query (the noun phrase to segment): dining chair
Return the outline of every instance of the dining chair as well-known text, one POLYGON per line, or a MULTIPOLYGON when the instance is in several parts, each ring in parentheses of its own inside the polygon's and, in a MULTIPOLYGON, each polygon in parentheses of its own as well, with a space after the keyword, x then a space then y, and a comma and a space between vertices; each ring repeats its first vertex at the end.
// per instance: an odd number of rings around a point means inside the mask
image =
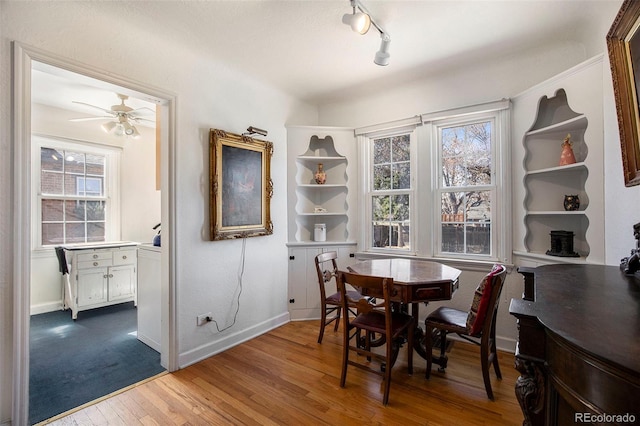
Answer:
MULTIPOLYGON (((322 343, 325 327, 335 321, 334 331, 338 330, 342 310, 340 294, 338 291, 327 296, 327 286, 334 281, 338 270, 337 263, 337 254, 334 250, 320 254, 315 257, 315 264, 320 291, 321 311, 320 331, 319 332, 318 343, 322 343)), ((352 314, 356 315, 355 309, 355 304, 363 298, 369 300, 363 296, 356 290, 352 289, 348 290, 350 300, 354 301, 349 304, 349 309, 352 309, 352 314)))
POLYGON ((492 269, 482 280, 475 291, 474 298, 469 311, 465 311, 443 306, 438 308, 427 316, 425 320, 425 345, 427 365, 426 370, 426 379, 430 377, 432 364, 434 332, 439 333, 441 366, 439 371, 444 372, 447 364, 447 357, 445 353, 448 333, 455 333, 463 339, 480 346, 481 367, 486 392, 489 399, 494 400, 490 379, 489 369, 492 364, 497 378, 502 379, 496 352, 495 334, 496 330, 496 319, 499 301, 506 274, 506 269, 503 265, 495 264, 492 269))
POLYGON ((338 271, 337 282, 343 309, 345 313, 350 303, 355 303, 358 314, 352 319, 347 313, 344 317, 343 324, 343 356, 340 386, 345 388, 347 369, 349 365, 383 376, 384 386, 383 404, 387 405, 389 398, 392 368, 397 358, 400 347, 406 338, 407 346, 407 353, 408 373, 413 374, 413 336, 415 327, 414 318, 409 314, 399 311, 393 311, 390 298, 393 294, 393 278, 378 277, 338 271), (357 301, 350 300, 347 284, 357 288, 365 295, 376 299, 375 303, 367 302, 364 298, 357 301), (385 339, 384 353, 373 352, 371 346, 371 338, 374 334, 385 339), (359 360, 349 358, 350 352, 366 357, 359 360), (372 360, 380 361, 381 365, 373 365, 372 360), (363 330, 365 335, 364 341, 365 345, 361 344, 363 330))

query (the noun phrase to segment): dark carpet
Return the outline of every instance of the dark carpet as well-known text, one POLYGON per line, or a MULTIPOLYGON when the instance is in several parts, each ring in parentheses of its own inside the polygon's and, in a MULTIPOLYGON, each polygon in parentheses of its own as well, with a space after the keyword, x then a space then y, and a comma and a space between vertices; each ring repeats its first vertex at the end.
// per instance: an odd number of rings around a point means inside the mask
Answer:
POLYGON ((71 320, 71 311, 59 311, 30 316, 30 373, 29 418, 30 424, 37 423, 155 375, 165 370, 160 366, 160 354, 137 339, 137 312, 132 302, 80 312, 76 321, 71 320))

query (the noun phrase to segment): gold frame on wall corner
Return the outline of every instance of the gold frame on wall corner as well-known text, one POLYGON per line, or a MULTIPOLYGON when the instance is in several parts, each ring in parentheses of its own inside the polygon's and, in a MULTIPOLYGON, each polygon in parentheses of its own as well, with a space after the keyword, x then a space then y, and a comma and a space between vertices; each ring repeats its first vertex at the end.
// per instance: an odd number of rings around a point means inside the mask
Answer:
POLYGON ((606 37, 607 45, 611 68, 620 139, 625 187, 640 185, 640 108, 639 104, 640 80, 640 1, 634 0, 625 0, 622 5, 606 37), (636 74, 633 68, 635 62, 636 68, 636 74))
POLYGON ((270 173, 271 160, 273 153, 273 143, 216 129, 210 129, 209 148, 209 167, 210 171, 209 188, 210 240, 222 240, 270 235, 274 233, 270 212, 270 202, 273 195, 273 184, 270 173))

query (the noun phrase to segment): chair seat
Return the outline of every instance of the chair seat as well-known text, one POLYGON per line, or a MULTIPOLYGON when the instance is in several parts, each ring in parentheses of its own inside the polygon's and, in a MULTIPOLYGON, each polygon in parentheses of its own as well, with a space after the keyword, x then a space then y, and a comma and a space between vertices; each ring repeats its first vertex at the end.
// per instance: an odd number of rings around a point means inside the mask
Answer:
POLYGON ((466 333, 467 329, 466 324, 468 312, 448 307, 440 307, 427 316, 426 321, 436 324, 439 326, 446 326, 448 331, 466 333))
MULTIPOLYGON (((340 305, 341 300, 339 292, 331 295, 326 298, 326 302, 329 304, 338 305, 340 305)), ((356 291, 347 291, 348 297, 352 301, 358 301, 362 299, 365 299, 366 297, 356 291)))
MULTIPOLYGON (((357 316, 351 323, 354 326, 369 331, 382 334, 386 334, 385 323, 385 317, 383 314, 376 312, 369 312, 357 316)), ((391 331, 394 338, 406 329, 413 319, 410 315, 398 312, 392 312, 391 331)))

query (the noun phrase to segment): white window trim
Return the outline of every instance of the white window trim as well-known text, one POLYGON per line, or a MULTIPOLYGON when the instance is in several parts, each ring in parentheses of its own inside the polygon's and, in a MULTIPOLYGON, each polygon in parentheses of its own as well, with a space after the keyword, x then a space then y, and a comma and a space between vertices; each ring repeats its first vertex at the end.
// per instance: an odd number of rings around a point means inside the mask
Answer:
POLYGON ((358 185, 358 205, 361 206, 358 217, 359 231, 359 246, 364 255, 380 255, 410 256, 441 261, 448 264, 468 267, 481 266, 494 262, 511 264, 512 253, 511 180, 510 99, 501 100, 423 114, 408 118, 355 129, 360 169, 358 185), (437 158, 439 151, 437 138, 434 138, 435 127, 446 120, 477 120, 482 116, 495 116, 495 141, 492 145, 492 154, 494 161, 494 170, 495 200, 492 198, 492 233, 494 252, 494 257, 470 255, 453 256, 448 253, 440 255, 435 254, 440 242, 433 237, 440 234, 439 227, 440 221, 433 217, 435 201, 440 206, 440 200, 436 200, 436 188, 438 173, 432 161, 424 165, 416 166, 419 158, 437 158), (377 137, 391 135, 406 130, 413 127, 412 142, 412 189, 413 193, 411 213, 411 253, 400 250, 370 250, 370 232, 368 219, 371 215, 371 207, 367 202, 367 197, 371 164, 369 139, 377 137))
POLYGON ((497 197, 500 186, 496 175, 501 163, 496 156, 498 142, 501 136, 499 126, 500 118, 494 113, 490 112, 477 115, 476 114, 450 118, 432 122, 432 138, 436 160, 433 175, 434 188, 433 193, 433 206, 440 206, 442 192, 457 191, 491 191, 491 216, 490 221, 492 230, 491 235, 491 246, 494 252, 490 255, 442 252, 442 217, 437 215, 433 218, 434 238, 433 253, 436 258, 477 259, 483 261, 497 261, 499 257, 498 252, 498 234, 493 226, 500 221, 499 214, 499 209, 494 208, 498 202, 497 197), (456 187, 446 188, 442 186, 440 173, 442 164, 441 135, 441 129, 452 127, 462 126, 481 122, 492 122, 492 128, 491 154, 492 182, 488 185, 479 185, 471 187, 456 187))
POLYGON ((121 230, 120 211, 120 160, 122 148, 88 142, 45 135, 32 135, 33 147, 32 151, 31 202, 32 207, 31 218, 32 251, 39 252, 51 250, 51 246, 42 246, 42 230, 41 226, 42 216, 41 205, 42 195, 40 190, 41 148, 54 146, 66 150, 74 150, 86 153, 91 153, 104 156, 106 160, 105 181, 106 208, 105 213, 106 220, 105 225, 105 241, 120 241, 121 230))
POLYGON ((398 128, 378 130, 370 133, 358 135, 358 147, 360 151, 360 163, 364 172, 360 174, 359 196, 360 216, 360 237, 365 250, 372 253, 416 256, 415 245, 416 240, 415 223, 417 216, 415 209, 416 195, 416 168, 417 147, 416 124, 398 128), (390 137, 409 134, 410 140, 410 164, 411 170, 410 189, 401 191, 409 194, 410 212, 409 216, 410 226, 409 236, 411 248, 409 249, 374 247, 371 245, 372 237, 371 225, 373 188, 371 186, 371 170, 373 158, 372 148, 374 139, 390 137))

